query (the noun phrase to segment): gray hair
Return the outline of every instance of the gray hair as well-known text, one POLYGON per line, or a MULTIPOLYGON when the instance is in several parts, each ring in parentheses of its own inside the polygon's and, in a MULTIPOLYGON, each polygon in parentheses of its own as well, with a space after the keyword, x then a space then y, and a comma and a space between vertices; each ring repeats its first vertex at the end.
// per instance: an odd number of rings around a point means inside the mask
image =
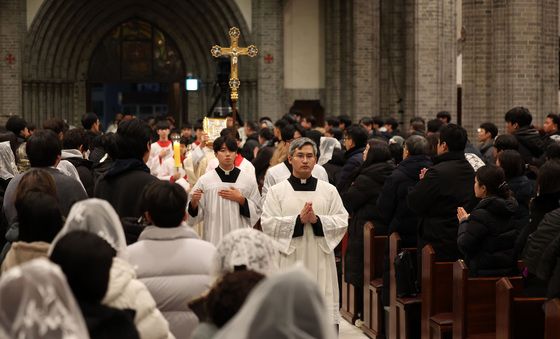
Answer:
POLYGON ((425 137, 418 135, 412 135, 406 139, 405 144, 406 148, 411 156, 414 155, 425 155, 429 154, 429 145, 428 141, 425 137))
POLYGON ((289 151, 289 156, 293 157, 295 151, 307 145, 311 145, 313 149, 314 156, 317 156, 317 146, 315 142, 309 138, 305 137, 303 137, 294 140, 290 142, 289 151))

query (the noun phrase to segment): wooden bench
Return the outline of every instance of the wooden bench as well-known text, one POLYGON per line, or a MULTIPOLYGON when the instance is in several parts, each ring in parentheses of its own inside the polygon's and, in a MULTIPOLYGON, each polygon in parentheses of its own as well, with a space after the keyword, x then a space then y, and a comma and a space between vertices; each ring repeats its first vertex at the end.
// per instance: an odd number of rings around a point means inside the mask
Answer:
POLYGON ((560 298, 556 298, 550 300, 545 303, 545 332, 544 339, 558 339, 560 336, 560 298))
POLYGON ((422 249, 422 292, 421 296, 422 302, 421 323, 422 339, 450 337, 452 332, 452 313, 453 309, 452 296, 453 272, 453 262, 437 262, 435 252, 432 246, 429 244, 422 249))
MULTIPOLYGON (((389 335, 390 339, 408 339, 420 337, 420 307, 421 299, 420 295, 413 297, 407 297, 401 298, 397 297, 396 281, 395 276, 394 261, 398 254, 403 248, 401 248, 401 239, 399 233, 395 232, 390 235, 389 240, 390 280, 390 304, 389 335)), ((410 252, 415 252, 417 248, 407 248, 410 252)))
POLYGON ((382 281, 385 251, 388 240, 388 236, 376 236, 373 223, 366 222, 364 232, 364 322, 361 327, 362 330, 368 337, 376 339, 385 337, 384 320, 384 310, 382 301, 382 297, 383 279, 382 281))
MULTIPOLYGON (((345 282, 344 276, 345 268, 345 250, 342 251, 343 254, 341 258, 342 262, 342 267, 343 275, 341 285, 342 302, 340 311, 341 315, 344 319, 352 324, 354 324, 358 317, 357 305, 355 301, 357 297, 357 293, 353 285, 345 282)), ((348 232, 345 236, 345 240, 347 243, 348 232)))
MULTIPOLYGON (((454 262, 453 271, 453 339, 476 338, 495 338, 496 334, 496 282, 503 277, 469 277, 468 269, 462 259, 454 262)), ((509 277, 509 279, 512 285, 516 288, 520 288, 522 283, 522 277, 509 277)))
POLYGON ((544 324, 545 318, 543 309, 543 305, 546 300, 545 298, 531 298, 521 296, 521 288, 515 288, 508 277, 503 277, 496 284, 496 339, 544 338, 544 324))

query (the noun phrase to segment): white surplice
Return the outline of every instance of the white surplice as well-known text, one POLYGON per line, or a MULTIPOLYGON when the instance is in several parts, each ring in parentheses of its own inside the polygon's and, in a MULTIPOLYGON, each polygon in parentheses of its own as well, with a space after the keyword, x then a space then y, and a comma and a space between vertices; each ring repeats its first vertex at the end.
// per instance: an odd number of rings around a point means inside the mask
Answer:
POLYGON ((339 305, 339 289, 335 262, 334 249, 342 239, 346 231, 348 223, 348 214, 335 187, 327 182, 313 178, 307 179, 306 186, 313 180, 317 183, 314 190, 303 190, 294 185, 290 181, 299 179, 292 178, 285 180, 270 188, 264 203, 261 224, 264 232, 275 239, 279 243, 281 254, 279 265, 283 268, 292 266, 298 262, 303 262, 304 266, 310 271, 326 301, 330 319, 336 324, 340 322, 339 305), (303 226, 303 236, 294 237, 297 219, 306 202, 312 202, 314 210, 320 221, 323 235, 316 236, 312 225, 308 223, 303 226))
POLYGON ((193 226, 202 221, 203 227, 202 238, 217 246, 223 236, 233 230, 245 227, 253 227, 257 222, 261 215, 260 196, 255 178, 248 173, 242 171, 235 167, 228 175, 233 175, 234 170, 239 173, 236 181, 232 183, 222 181, 218 172, 223 170, 218 168, 201 176, 189 193, 189 207, 192 194, 198 189, 202 190, 203 194, 198 206, 198 214, 192 215, 189 210, 188 224, 193 226), (241 214, 241 206, 236 202, 223 198, 218 195, 219 190, 234 187, 238 189, 245 198, 249 213, 249 217, 245 216, 241 214))

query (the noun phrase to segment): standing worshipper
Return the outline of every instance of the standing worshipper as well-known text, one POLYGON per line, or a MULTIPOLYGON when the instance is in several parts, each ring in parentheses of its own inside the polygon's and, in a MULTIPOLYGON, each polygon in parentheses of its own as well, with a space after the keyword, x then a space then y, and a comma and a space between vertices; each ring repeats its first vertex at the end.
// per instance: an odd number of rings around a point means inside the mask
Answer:
POLYGON ((333 324, 338 324, 340 320, 339 307, 339 289, 335 262, 334 249, 340 242, 348 226, 348 214, 335 187, 312 176, 312 171, 316 161, 317 148, 314 142, 306 137, 291 141, 288 159, 293 168, 291 177, 270 188, 264 203, 261 222, 263 231, 279 242, 279 248, 281 252, 280 264, 281 269, 292 266, 300 260, 311 273, 327 303, 329 321, 333 324))
POLYGON ((170 129, 168 120, 164 120, 157 123, 156 128, 156 132, 159 137, 158 141, 151 144, 150 153, 147 165, 150 169, 150 171, 153 175, 158 176, 162 166, 165 161, 173 158, 173 149, 171 140, 169 140, 170 129))
POLYGON ((247 173, 234 166, 234 160, 236 156, 238 147, 236 139, 220 137, 213 142, 213 148, 219 163, 218 167, 199 178, 197 182, 191 190, 189 196, 188 212, 189 216, 188 221, 189 225, 195 225, 203 220, 203 239, 217 245, 224 235, 235 229, 254 226, 257 222, 261 215, 260 196, 254 174, 247 173))

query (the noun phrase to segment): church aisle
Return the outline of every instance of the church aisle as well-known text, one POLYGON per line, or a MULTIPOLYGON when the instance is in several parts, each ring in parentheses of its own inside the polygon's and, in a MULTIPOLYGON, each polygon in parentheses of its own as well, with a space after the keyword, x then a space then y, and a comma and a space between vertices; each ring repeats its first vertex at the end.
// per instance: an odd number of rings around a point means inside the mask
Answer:
POLYGON ((360 330, 356 327, 347 322, 346 320, 342 319, 341 323, 340 324, 340 328, 339 339, 367 339, 367 336, 360 330))

